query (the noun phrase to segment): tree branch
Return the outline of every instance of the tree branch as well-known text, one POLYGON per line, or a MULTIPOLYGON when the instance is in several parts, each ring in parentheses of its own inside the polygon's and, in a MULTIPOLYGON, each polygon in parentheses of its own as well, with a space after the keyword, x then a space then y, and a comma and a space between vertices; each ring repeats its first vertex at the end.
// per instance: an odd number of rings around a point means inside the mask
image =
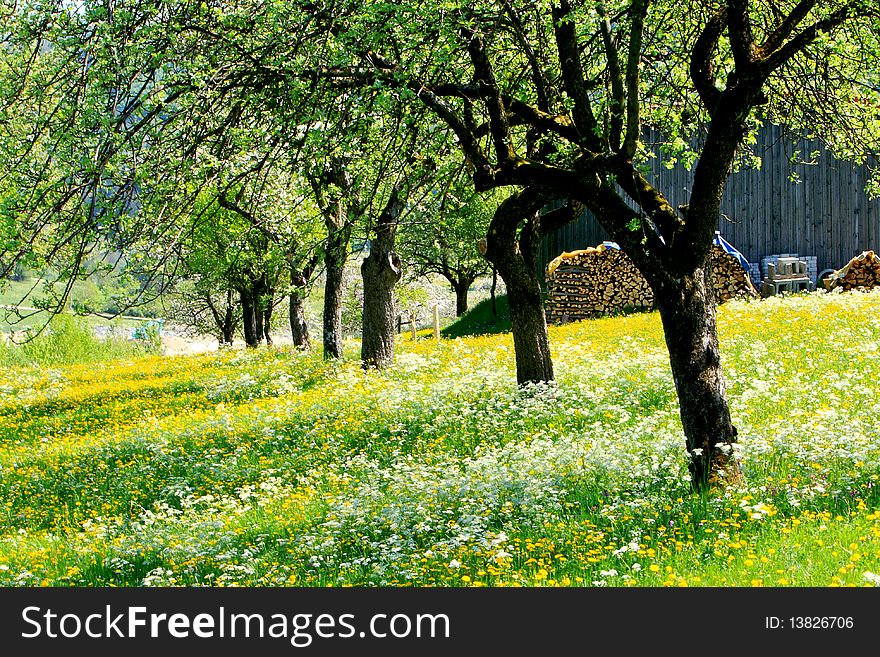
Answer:
POLYGON ((733 54, 736 69, 742 73, 748 70, 756 58, 755 49, 748 8, 749 0, 727 0, 728 36, 733 54))
POLYGON ((547 82, 540 65, 536 54, 525 34, 525 30, 521 19, 508 0, 502 0, 502 5, 514 29, 514 34, 527 59, 531 71, 531 75, 537 98, 537 106, 539 110, 549 113, 550 109, 549 97, 547 91, 547 82))
POLYGON ((597 177, 594 181, 588 181, 578 192, 577 200, 584 204, 596 217, 600 224, 634 261, 641 271, 646 263, 655 269, 658 262, 669 263, 670 250, 653 230, 631 230, 633 220, 641 222, 640 214, 627 205, 617 191, 597 177))
POLYGON ((507 111, 492 69, 491 63, 486 53, 482 39, 469 28, 463 28, 463 34, 468 40, 467 49, 474 68, 474 78, 486 93, 485 103, 489 114, 491 136, 496 154, 498 166, 503 169, 511 166, 516 162, 517 158, 510 132, 507 111))
POLYGON ((854 1, 848 3, 817 22, 804 29, 775 51, 767 54, 760 64, 762 72, 767 75, 784 64, 814 41, 821 33, 833 30, 849 18, 859 14, 861 3, 854 1))
POLYGON ((452 106, 442 97, 451 96, 466 99, 483 98, 485 90, 481 85, 441 85, 436 89, 414 78, 400 79, 398 65, 375 51, 366 51, 363 55, 366 66, 338 67, 322 67, 306 71, 304 75, 311 79, 329 79, 336 87, 364 87, 378 80, 395 87, 404 87, 414 92, 421 102, 446 123, 455 134, 466 157, 475 168, 474 180, 477 191, 493 187, 494 170, 473 131, 472 122, 467 120, 467 107, 464 118, 460 117, 452 106))
POLYGON ((494 262, 498 253, 502 254, 516 252, 517 248, 517 228, 521 222, 537 212, 555 196, 547 190, 537 187, 528 187, 516 192, 502 201, 496 210, 489 225, 488 234, 486 257, 489 262, 494 262))
POLYGON ((237 214, 249 222, 255 228, 259 231, 270 241, 276 244, 279 242, 278 235, 268 228, 268 227, 249 211, 241 207, 237 201, 230 200, 224 191, 217 196, 218 205, 237 214))
POLYGON ((807 15, 816 4, 818 0, 801 0, 784 19, 776 29, 767 38, 759 50, 759 56, 765 56, 775 51, 780 47, 807 15))
MULTIPOLYGON (((553 132, 571 142, 576 143, 580 140, 580 134, 568 116, 554 114, 520 100, 508 94, 501 93, 501 99, 511 116, 521 124, 525 124, 536 128, 540 130, 553 132)), ((428 89, 438 96, 458 97, 468 100, 484 100, 486 96, 486 91, 477 85, 441 84, 430 87, 421 84, 418 89, 428 89)), ((486 134, 487 128, 471 128, 472 132, 486 134)))
POLYGON ((598 126, 588 97, 579 51, 571 7, 568 0, 562 0, 552 10, 555 37, 563 81, 566 92, 574 104, 572 115, 579 137, 578 143, 595 152, 601 152, 605 150, 599 136, 598 126))
POLYGON ((538 227, 540 236, 546 236, 576 220, 583 214, 585 207, 583 204, 573 199, 568 199, 567 205, 542 215, 538 227))
POLYGON ((639 101, 640 103, 639 82, 639 69, 644 22, 648 9, 648 0, 634 0, 632 6, 632 21, 627 64, 626 79, 627 104, 626 131, 622 153, 630 160, 635 156, 636 148, 640 134, 639 101))
POLYGON ((609 146, 613 151, 619 151, 623 137, 623 117, 625 101, 623 75, 620 66, 618 51, 613 39, 611 24, 603 4, 599 4, 596 9, 600 17, 600 25, 608 66, 608 73, 610 80, 611 88, 609 146))
POLYGON ((722 8, 709 18, 695 44, 691 55, 690 66, 690 76, 706 110, 711 114, 716 106, 721 96, 721 90, 717 87, 714 74, 714 67, 712 61, 721 35, 725 26, 727 12, 726 8, 722 8))

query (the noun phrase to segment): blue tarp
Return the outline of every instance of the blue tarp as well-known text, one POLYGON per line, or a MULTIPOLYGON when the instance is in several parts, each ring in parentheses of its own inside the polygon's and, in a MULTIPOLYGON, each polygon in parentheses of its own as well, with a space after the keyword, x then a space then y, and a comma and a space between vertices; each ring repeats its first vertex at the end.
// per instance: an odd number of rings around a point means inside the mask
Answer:
POLYGON ((728 253, 736 258, 748 273, 750 270, 750 264, 746 257, 725 240, 721 236, 719 231, 716 231, 713 243, 721 247, 728 253))

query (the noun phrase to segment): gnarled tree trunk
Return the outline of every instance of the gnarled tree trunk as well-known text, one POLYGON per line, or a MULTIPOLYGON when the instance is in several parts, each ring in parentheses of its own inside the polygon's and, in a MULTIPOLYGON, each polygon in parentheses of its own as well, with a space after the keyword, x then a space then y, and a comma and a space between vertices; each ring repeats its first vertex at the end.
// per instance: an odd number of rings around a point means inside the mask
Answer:
POLYGON ((370 252, 361 267, 364 293, 361 360, 363 368, 382 368, 389 364, 393 357, 395 329, 395 312, 393 292, 394 287, 401 277, 401 262, 394 249, 396 231, 403 205, 398 190, 395 186, 385 208, 377 220, 375 239, 371 241, 370 252))
POLYGON ((297 347, 304 350, 309 350, 311 346, 309 333, 305 315, 305 309, 304 298, 299 289, 294 288, 290 293, 289 302, 290 325, 293 344, 297 347))
POLYGON ((364 261, 361 268, 364 290, 363 321, 361 360, 364 367, 382 368, 389 364, 393 357, 395 328, 395 312, 393 292, 394 287, 401 277, 401 261, 395 252, 376 253, 371 247, 371 253, 364 261))
POLYGON ((722 370, 716 324, 715 302, 710 273, 711 259, 707 257, 704 266, 682 276, 675 285, 662 284, 654 286, 655 300, 662 320, 672 373, 678 396, 680 415, 685 435, 691 476, 696 488, 700 489, 715 483, 738 483, 742 481, 741 471, 733 453, 733 445, 736 441, 737 431, 732 423, 727 398, 726 385, 722 370))
POLYGON ((535 247, 540 232, 537 228, 538 211, 547 199, 542 194, 527 189, 510 197, 501 203, 494 216, 487 235, 485 255, 506 284, 512 327, 518 384, 553 381, 554 374, 540 284, 536 274, 535 247), (526 220, 519 237, 517 233, 519 225, 522 220, 526 220))
POLYGON ((506 276, 500 262, 496 261, 499 266, 499 272, 507 285, 511 327, 516 357, 517 381, 520 385, 532 382, 548 382, 554 380, 554 374, 545 315, 539 285, 533 271, 519 263, 511 263, 511 267, 506 276))
POLYGON ((257 312, 256 303, 253 296, 249 290, 239 290, 242 309, 242 318, 244 339, 247 347, 254 348, 258 346, 260 334, 257 329, 257 312))
POLYGON ((328 236, 324 260, 325 268, 325 279, 323 313, 323 353, 325 359, 337 359, 343 357, 342 331, 343 275, 348 254, 350 229, 336 229, 328 236))

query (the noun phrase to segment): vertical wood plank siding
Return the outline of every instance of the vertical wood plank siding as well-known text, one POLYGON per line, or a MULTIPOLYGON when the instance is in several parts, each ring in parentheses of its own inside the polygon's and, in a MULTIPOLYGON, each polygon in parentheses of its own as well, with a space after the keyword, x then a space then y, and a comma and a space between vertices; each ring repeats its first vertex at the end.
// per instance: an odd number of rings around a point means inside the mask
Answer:
MULTIPOLYGON (((866 250, 880 251, 880 199, 869 199, 864 189, 872 168, 878 165, 875 157, 862 166, 834 158, 817 139, 793 139, 776 126, 766 126, 760 130, 753 151, 763 159, 760 168, 746 167, 734 172, 729 179, 722 203, 718 226, 723 237, 754 263, 769 255, 794 252, 801 256, 816 256, 818 271, 840 268, 853 257, 866 250)), ((562 252, 594 246, 609 238, 592 215, 587 211, 581 219, 546 237, 543 242, 538 264, 542 279, 546 264, 562 252)), ((694 170, 679 163, 668 169, 661 154, 651 147, 658 140, 656 133, 647 130, 645 137, 646 145, 657 154, 651 161, 650 178, 676 207, 687 202, 694 170)))

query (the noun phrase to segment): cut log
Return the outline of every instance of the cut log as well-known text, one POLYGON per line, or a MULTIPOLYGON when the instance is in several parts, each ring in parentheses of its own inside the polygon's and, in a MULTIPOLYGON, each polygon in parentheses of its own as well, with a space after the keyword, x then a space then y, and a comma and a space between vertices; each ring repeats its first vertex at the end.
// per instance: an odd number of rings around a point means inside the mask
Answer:
POLYGON ((846 265, 832 274, 823 281, 827 290, 839 289, 846 291, 860 288, 871 289, 880 285, 880 257, 873 250, 863 252, 849 261, 846 265))

